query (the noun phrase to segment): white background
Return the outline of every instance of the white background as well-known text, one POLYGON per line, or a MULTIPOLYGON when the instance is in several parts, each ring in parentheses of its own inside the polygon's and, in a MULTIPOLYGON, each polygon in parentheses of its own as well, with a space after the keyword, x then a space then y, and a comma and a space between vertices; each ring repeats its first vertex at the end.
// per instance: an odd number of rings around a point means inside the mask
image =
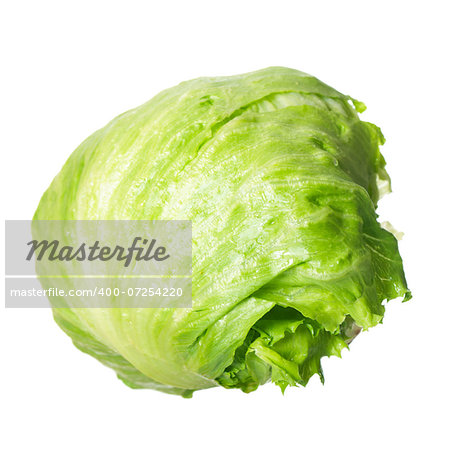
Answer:
POLYGON ((409 284, 415 296, 410 303, 390 302, 384 324, 359 336, 342 358, 324 361, 325 387, 314 378, 307 388, 289 389, 283 397, 275 386, 267 385, 252 394, 216 389, 196 393, 191 401, 151 391, 129 389, 116 379, 112 371, 76 349, 53 322, 50 310, 1 310, 2 380, 3 448, 9 449, 236 448, 289 448, 340 449, 449 448, 449 303, 449 127, 449 34, 445 2, 433 1, 228 1, 11 1, 1 3, 1 169, 2 219, 30 219, 45 188, 70 154, 83 139, 118 114, 145 101, 164 88, 193 77, 235 74, 274 65, 285 65, 311 73, 339 90, 365 102, 369 108, 362 118, 380 125, 388 141, 383 149, 395 192, 381 202, 380 215, 406 234, 400 245, 409 284))

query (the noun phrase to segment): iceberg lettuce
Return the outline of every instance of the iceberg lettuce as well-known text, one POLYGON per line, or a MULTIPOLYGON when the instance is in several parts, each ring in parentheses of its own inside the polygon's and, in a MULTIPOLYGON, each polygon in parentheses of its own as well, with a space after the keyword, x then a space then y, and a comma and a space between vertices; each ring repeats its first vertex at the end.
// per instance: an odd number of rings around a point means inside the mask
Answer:
POLYGON ((378 127, 358 119, 365 106, 307 74, 287 68, 274 67, 238 76, 194 79, 165 90, 146 103, 115 118, 103 128, 91 135, 75 150, 43 196, 33 219, 191 219, 193 237, 192 308, 77 308, 54 308, 54 319, 80 349, 115 370, 119 378, 132 388, 149 388, 189 397, 196 390, 219 386, 250 392, 270 380, 284 389, 288 386, 305 385, 316 372, 323 379, 320 362, 323 356, 339 355, 359 331, 379 324, 384 315, 383 301, 399 297, 410 299, 395 236, 380 226, 375 211, 380 195, 389 189, 389 180, 379 146, 385 141, 378 127))

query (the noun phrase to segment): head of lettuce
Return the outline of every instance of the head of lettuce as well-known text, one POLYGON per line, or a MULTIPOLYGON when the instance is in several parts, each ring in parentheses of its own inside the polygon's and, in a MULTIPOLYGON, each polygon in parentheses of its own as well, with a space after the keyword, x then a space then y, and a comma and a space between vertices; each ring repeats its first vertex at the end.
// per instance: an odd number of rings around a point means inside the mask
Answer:
POLYGON ((379 128, 358 118, 365 106, 307 74, 283 67, 274 67, 238 76, 194 79, 164 91, 146 103, 115 118, 103 128, 91 135, 75 150, 43 196, 34 219, 191 219, 193 236, 192 308, 54 309, 55 320, 79 348, 115 370, 122 381, 134 388, 149 388, 189 397, 196 390, 219 386, 251 392, 270 380, 281 387, 305 385, 314 373, 322 377, 320 361, 323 356, 339 355, 358 331, 378 324, 383 319, 383 301, 398 297, 409 298, 396 238, 377 223, 376 205, 382 190, 389 190, 389 180, 379 146, 384 140, 379 128))

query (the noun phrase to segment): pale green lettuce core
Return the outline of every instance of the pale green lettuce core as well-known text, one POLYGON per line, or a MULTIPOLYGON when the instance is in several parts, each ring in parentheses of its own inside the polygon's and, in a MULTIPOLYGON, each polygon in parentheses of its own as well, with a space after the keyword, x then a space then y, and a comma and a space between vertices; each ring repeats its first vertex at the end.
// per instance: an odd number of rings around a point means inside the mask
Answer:
POLYGON ((220 385, 249 392, 271 379, 284 390, 289 385, 305 385, 316 372, 322 378, 320 357, 340 354, 360 328, 366 329, 379 323, 384 315, 383 301, 398 297, 410 298, 395 237, 379 225, 375 211, 381 185, 387 191, 390 182, 379 147, 384 139, 378 127, 358 119, 365 106, 309 75, 289 68, 274 67, 238 76, 194 79, 162 92, 147 103, 121 115, 85 140, 74 152, 42 198, 34 219, 191 219, 193 228, 193 309, 54 309, 55 320, 79 348, 113 369, 128 386, 190 396, 193 391, 220 385))

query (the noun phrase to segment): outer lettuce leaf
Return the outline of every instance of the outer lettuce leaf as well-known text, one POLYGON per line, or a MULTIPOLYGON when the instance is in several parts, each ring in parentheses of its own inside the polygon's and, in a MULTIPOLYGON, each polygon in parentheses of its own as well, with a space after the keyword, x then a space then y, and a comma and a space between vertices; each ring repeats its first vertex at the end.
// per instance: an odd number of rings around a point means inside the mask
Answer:
POLYGON ((187 219, 193 222, 193 309, 55 309, 55 319, 78 347, 114 369, 130 387, 147 387, 187 396, 196 390, 220 385, 251 391, 270 379, 284 388, 288 385, 305 384, 314 373, 321 374, 320 357, 338 354, 358 329, 372 327, 381 321, 384 313, 383 300, 409 296, 395 237, 379 226, 375 210, 380 195, 379 182, 390 183, 378 146, 385 141, 377 126, 358 120, 362 105, 309 75, 291 69, 276 67, 238 76, 194 79, 162 92, 145 104, 118 117, 84 141, 72 155, 41 199, 34 219, 187 219))

